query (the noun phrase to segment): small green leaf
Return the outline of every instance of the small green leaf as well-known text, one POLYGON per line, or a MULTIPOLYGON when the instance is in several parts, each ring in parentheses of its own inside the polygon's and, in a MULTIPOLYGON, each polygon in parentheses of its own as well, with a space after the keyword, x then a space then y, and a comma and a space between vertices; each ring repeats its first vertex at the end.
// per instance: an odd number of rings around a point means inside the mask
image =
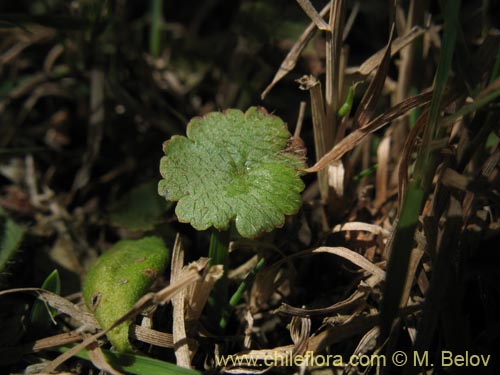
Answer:
MULTIPOLYGON (((30 321, 32 326, 38 331, 42 331, 50 327, 51 321, 50 317, 54 317, 56 313, 56 310, 47 306, 45 303, 39 300, 36 300, 33 305, 31 312, 30 321)), ((52 292, 59 295, 61 291, 61 283, 59 274, 56 268, 44 281, 41 288, 52 292)))
MULTIPOLYGON (((119 242, 101 256, 90 269, 83 283, 83 295, 87 306, 94 314, 103 329, 109 327, 118 319, 130 310, 133 306, 148 290, 157 276, 163 272, 168 258, 168 251, 161 239, 157 237, 146 237, 139 240, 124 240, 119 242)), ((133 349, 128 339, 128 331, 130 322, 125 322, 112 330, 107 334, 110 341, 118 351, 132 351, 133 349)))
POLYGON ((152 181, 135 187, 110 207, 110 217, 111 223, 115 226, 132 231, 145 231, 154 229, 155 225, 162 221, 162 214, 166 211, 168 207, 165 201, 158 196, 157 191, 156 182, 152 181))
POLYGON ((17 224, 6 215, 0 206, 0 272, 2 272, 8 262, 16 252, 20 245, 24 235, 24 231, 21 226, 17 224))
POLYGON ((301 191, 305 188, 298 171, 306 166, 300 156, 286 150, 290 135, 284 122, 278 117, 267 113, 265 109, 253 106, 245 113, 235 109, 229 109, 222 113, 215 112, 191 120, 187 128, 187 136, 174 136, 164 144, 165 156, 161 159, 160 170, 163 177, 159 184, 159 194, 171 201, 178 201, 176 211, 179 221, 190 223, 196 230, 204 230, 212 226, 219 230, 227 230, 231 220, 235 220, 237 230, 243 237, 252 238, 264 231, 269 231, 276 227, 283 225, 285 216, 296 213, 301 205, 301 191))

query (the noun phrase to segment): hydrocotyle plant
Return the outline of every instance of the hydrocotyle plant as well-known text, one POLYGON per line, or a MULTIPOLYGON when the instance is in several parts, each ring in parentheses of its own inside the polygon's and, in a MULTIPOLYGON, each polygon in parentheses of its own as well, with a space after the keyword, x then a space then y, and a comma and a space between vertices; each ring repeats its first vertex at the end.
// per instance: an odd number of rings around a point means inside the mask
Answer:
MULTIPOLYGON (((151 236, 136 240, 121 240, 103 254, 89 270, 84 281, 82 290, 84 299, 87 306, 93 313, 102 328, 106 329, 131 309, 134 305, 149 289, 158 276, 164 272, 168 256, 168 251, 162 239, 158 237, 151 236)), ((134 351, 128 337, 130 322, 125 322, 108 332, 107 336, 114 348, 119 351, 134 351)))
POLYGON ((279 117, 270 114, 262 107, 251 107, 245 113, 236 109, 229 109, 223 112, 214 112, 192 119, 187 126, 187 136, 174 136, 163 144, 165 156, 161 159, 160 170, 163 178, 159 184, 159 194, 169 200, 178 202, 175 211, 179 221, 189 223, 197 230, 204 230, 210 227, 226 231, 233 219, 240 236, 252 239, 261 233, 283 225, 285 216, 295 214, 301 206, 301 195, 304 185, 298 172, 305 167, 303 157, 292 150, 289 146, 290 135, 285 124, 279 117))
MULTIPOLYGON (((284 224, 285 216, 295 214, 300 208, 302 201, 300 193, 305 188, 299 173, 305 166, 303 155, 296 151, 285 123, 279 117, 269 114, 263 107, 251 107, 245 113, 236 109, 229 109, 223 112, 214 112, 192 119, 187 126, 187 136, 174 136, 163 145, 165 155, 160 161, 160 171, 163 178, 159 183, 159 193, 168 200, 178 202, 175 211, 179 221, 189 223, 197 230, 212 228, 209 251, 212 264, 222 264, 227 270, 229 237, 228 228, 233 221, 238 232, 242 237, 253 238, 264 232, 269 231, 284 224)), ((210 319, 210 324, 214 329, 224 330, 231 310, 243 293, 239 288, 228 303, 226 273, 212 292, 210 319)))

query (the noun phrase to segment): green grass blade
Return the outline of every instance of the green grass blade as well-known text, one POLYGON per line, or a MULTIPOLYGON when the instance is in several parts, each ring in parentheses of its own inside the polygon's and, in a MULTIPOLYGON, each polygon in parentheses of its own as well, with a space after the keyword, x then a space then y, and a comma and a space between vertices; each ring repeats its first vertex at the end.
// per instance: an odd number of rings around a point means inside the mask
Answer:
POLYGON ((410 182, 402 204, 399 220, 396 226, 394 235, 391 247, 392 249, 387 267, 386 282, 383 297, 381 311, 381 333, 383 337, 388 337, 394 320, 398 314, 399 307, 404 288, 412 247, 413 249, 414 235, 418 222, 418 218, 424 199, 424 192, 420 185, 417 181, 413 180, 410 182))
POLYGON ((153 57, 158 58, 161 52, 161 30, 162 18, 163 0, 151 0, 151 9, 150 18, 151 22, 150 29, 150 36, 149 43, 150 53, 153 57))
POLYGON ((223 266, 224 272, 223 276, 215 284, 208 302, 209 306, 208 323, 214 330, 222 330, 226 327, 223 327, 222 322, 225 317, 229 316, 229 312, 230 308, 228 302, 228 280, 227 275, 229 255, 229 231, 219 231, 216 229, 212 229, 211 234, 209 249, 210 266, 219 264, 223 266))
POLYGON ((458 119, 458 118, 463 117, 483 107, 500 96, 500 89, 491 92, 469 104, 462 107, 457 111, 443 120, 443 125, 452 123, 458 119))
POLYGON ((13 256, 19 247, 24 235, 24 231, 21 226, 17 224, 6 215, 0 206, 0 273, 3 272, 8 262, 13 256))
POLYGON ((399 220, 396 226, 393 240, 390 246, 390 257, 388 263, 381 312, 381 335, 383 339, 389 336, 393 323, 396 319, 404 290, 409 264, 410 257, 414 244, 414 235, 427 191, 433 179, 435 168, 434 158, 431 154, 431 141, 438 138, 440 131, 438 123, 442 102, 451 68, 458 30, 458 18, 460 7, 460 1, 447 0, 446 5, 442 47, 435 78, 433 95, 430 106, 429 117, 424 133, 422 149, 417 158, 413 177, 408 186, 399 215, 399 220))
MULTIPOLYGON (((200 375, 201 373, 195 370, 183 368, 171 363, 135 354, 113 352, 105 349, 101 349, 108 363, 114 368, 131 374, 142 375, 200 375)), ((87 351, 80 351, 75 356, 86 360, 90 360, 90 358, 87 351)), ((71 348, 68 346, 63 346, 59 348, 59 352, 65 352, 71 348)))
POLYGON ((500 72, 500 48, 499 46, 497 53, 495 61, 490 78, 489 84, 490 82, 490 84, 499 76, 500 72))
POLYGON ((437 139, 438 127, 438 121, 440 113, 443 96, 451 69, 452 61, 457 37, 459 22, 458 18, 460 7, 460 0, 455 1, 449 0, 446 3, 444 27, 442 46, 434 83, 433 97, 431 101, 429 115, 428 123, 424 132, 422 152, 417 159, 414 176, 417 180, 425 178, 424 184, 427 185, 433 176, 430 169, 431 165, 431 140, 437 139))

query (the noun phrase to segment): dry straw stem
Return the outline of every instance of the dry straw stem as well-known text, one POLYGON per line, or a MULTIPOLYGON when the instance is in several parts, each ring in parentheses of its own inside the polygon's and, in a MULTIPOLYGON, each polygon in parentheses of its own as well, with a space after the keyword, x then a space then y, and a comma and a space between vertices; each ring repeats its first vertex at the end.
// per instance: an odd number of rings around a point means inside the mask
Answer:
MULTIPOLYGON (((185 304, 186 290, 183 290, 172 298, 173 315, 172 332, 175 349, 175 354, 178 366, 186 368, 191 368, 191 354, 186 334, 185 315, 185 304)), ((179 233, 178 233, 173 247, 171 265, 171 275, 170 282, 171 284, 175 283, 182 274, 182 270, 184 266, 184 251, 179 233)))
MULTIPOLYGON (((388 176, 390 157, 391 135, 392 132, 387 132, 384 136, 377 149, 377 164, 375 190, 375 201, 374 203, 375 207, 380 207, 386 201, 388 193, 388 188, 387 184, 388 180, 388 176)), ((400 126, 404 126, 404 124, 399 124, 400 126)))
POLYGON ((432 96, 432 92, 426 92, 408 98, 394 106, 384 113, 368 123, 363 127, 356 130, 348 135, 340 142, 336 145, 312 167, 305 169, 305 173, 313 173, 325 168, 333 161, 338 160, 345 154, 361 143, 366 136, 378 130, 395 119, 405 114, 412 109, 420 107, 429 103, 432 96))
POLYGON ((390 235, 390 231, 387 230, 378 225, 374 224, 367 223, 361 222, 347 222, 342 224, 338 224, 332 228, 332 233, 344 231, 364 231, 378 235, 383 235, 381 236, 387 237, 390 235))
POLYGON ((316 26, 319 29, 323 31, 330 31, 329 24, 324 21, 322 17, 316 10, 309 0, 297 0, 298 3, 307 15, 312 21, 316 26))
MULTIPOLYGON (((314 141, 317 161, 324 155, 331 146, 328 138, 324 137, 325 133, 328 133, 329 126, 326 117, 323 96, 320 82, 314 76, 303 76, 298 81, 301 89, 310 91, 314 141)), ((318 174, 319 189, 322 201, 325 202, 328 200, 328 176, 326 172, 322 172, 318 174)))
POLYGON ((326 36, 326 85, 325 89, 326 111, 326 115, 328 127, 327 132, 323 135, 326 137, 330 147, 329 148, 333 146, 334 136, 336 129, 337 119, 336 114, 340 106, 340 102, 342 91, 341 83, 344 72, 340 70, 343 38, 343 33, 345 13, 345 0, 332 0, 333 4, 330 12, 329 23, 331 30, 326 36))
POLYGON ((130 327, 129 333, 130 337, 149 344, 162 347, 169 348, 174 348, 174 342, 172 334, 159 331, 144 327, 140 325, 132 324, 130 327))
POLYGON ((293 137, 300 137, 302 127, 304 118, 305 116, 305 112, 307 104, 305 101, 301 101, 300 104, 299 109, 299 113, 297 117, 296 127, 295 128, 293 137))
MULTIPOLYGON (((208 300, 210 294, 216 282, 223 276, 224 270, 222 265, 214 265, 209 268, 204 277, 188 287, 186 309, 186 319, 188 333, 195 328, 205 306, 208 300)), ((200 258, 200 261, 206 262, 208 265, 209 259, 207 258, 200 258)))
POLYGON ((302 317, 294 316, 291 321, 289 330, 291 338, 294 343, 294 347, 291 355, 301 355, 305 353, 307 349, 308 344, 308 340, 311 332, 311 320, 307 317, 302 317))
MULTIPOLYGON (((419 26, 415 26, 404 35, 393 40, 391 50, 391 57, 393 56, 420 36, 424 34, 426 30, 419 26)), ((386 52, 386 48, 380 50, 373 55, 369 58, 360 66, 353 71, 350 72, 351 74, 356 73, 365 76, 371 73, 375 69, 379 66, 383 59, 386 52)))
POLYGON ((345 312, 354 310, 357 307, 365 304, 366 293, 364 291, 356 290, 351 296, 335 304, 322 308, 311 309, 299 308, 284 303, 277 309, 273 312, 286 315, 306 317, 319 316, 331 316, 335 314, 345 313, 345 312))
MULTIPOLYGON (((298 59, 300 55, 309 42, 312 38, 316 30, 316 25, 312 21, 301 35, 297 41, 290 50, 285 58, 281 64, 272 81, 265 89, 261 94, 261 98, 264 99, 273 87, 283 78, 290 72, 295 68, 298 59)), ((330 9, 330 1, 319 13, 322 18, 327 14, 330 9)))
POLYGON ((376 105, 379 99, 388 73, 391 56, 391 46, 394 33, 394 24, 392 25, 388 43, 386 47, 384 55, 375 75, 362 98, 360 103, 354 116, 354 128, 362 128, 370 121, 374 114, 376 105))

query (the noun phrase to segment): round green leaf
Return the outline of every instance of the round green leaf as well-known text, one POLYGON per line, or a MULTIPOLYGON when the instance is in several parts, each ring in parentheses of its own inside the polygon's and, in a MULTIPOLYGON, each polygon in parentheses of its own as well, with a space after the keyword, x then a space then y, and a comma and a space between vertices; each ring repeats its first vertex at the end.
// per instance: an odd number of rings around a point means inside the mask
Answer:
POLYGON ((159 194, 171 201, 178 201, 176 211, 179 221, 189 223, 197 230, 204 230, 212 226, 220 230, 226 230, 233 219, 237 229, 243 237, 252 238, 264 231, 269 231, 278 226, 283 225, 285 215, 291 215, 297 212, 302 202, 300 193, 305 188, 298 171, 305 167, 303 159, 287 149, 290 136, 285 124, 279 117, 268 114, 264 108, 252 107, 245 113, 236 109, 229 109, 222 113, 215 112, 191 120, 187 128, 187 136, 174 136, 164 144, 165 156, 161 159, 160 170, 163 178, 159 184, 159 194))
MULTIPOLYGON (((146 237, 139 240, 122 240, 105 252, 89 270, 84 281, 82 290, 84 299, 87 306, 94 314, 97 320, 103 329, 110 327, 114 322, 130 310, 133 306, 148 290, 158 275, 164 272, 168 256, 168 251, 161 239, 157 237, 146 237)), ((126 322, 111 330, 107 335, 109 340, 118 351, 133 351, 128 339, 128 331, 130 322, 126 322)))

